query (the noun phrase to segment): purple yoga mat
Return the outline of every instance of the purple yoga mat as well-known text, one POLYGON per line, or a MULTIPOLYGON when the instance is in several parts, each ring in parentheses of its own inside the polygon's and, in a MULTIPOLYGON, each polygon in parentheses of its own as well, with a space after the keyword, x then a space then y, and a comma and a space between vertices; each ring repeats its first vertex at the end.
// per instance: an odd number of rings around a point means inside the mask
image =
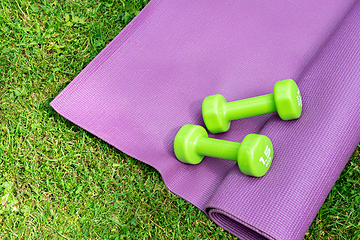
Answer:
POLYGON ((51 103, 54 109, 66 118, 129 155, 154 167, 160 172, 167 187, 202 210, 219 225, 241 239, 301 239, 305 233, 352 153, 360 139, 360 92, 358 88, 360 73, 359 67, 360 55, 360 2, 351 0, 262 1, 246 0, 240 1, 200 0, 196 1, 152 0, 144 9, 51 103), (200 165, 189 165, 179 162, 173 154, 173 139, 181 126, 189 123, 202 125, 201 104, 205 96, 218 93, 222 94, 230 101, 271 93, 275 82, 287 78, 296 79, 303 97, 303 115, 297 120, 283 122, 275 113, 234 121, 229 132, 210 136, 239 142, 249 133, 265 134, 272 140, 274 147, 274 161, 268 172, 263 178, 254 178, 242 174, 234 162, 206 157, 200 165))

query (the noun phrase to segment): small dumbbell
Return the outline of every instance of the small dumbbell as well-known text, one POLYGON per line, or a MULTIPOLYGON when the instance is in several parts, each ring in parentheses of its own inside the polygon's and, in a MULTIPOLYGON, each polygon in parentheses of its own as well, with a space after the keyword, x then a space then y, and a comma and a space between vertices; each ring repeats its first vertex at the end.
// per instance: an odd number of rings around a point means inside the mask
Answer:
POLYGON ((302 111, 302 104, 300 92, 295 82, 291 79, 288 79, 277 82, 274 87, 274 93, 266 95, 231 102, 227 102, 223 96, 219 94, 209 96, 204 99, 202 106, 202 112, 204 121, 207 128, 211 133, 216 133, 225 132, 229 129, 231 120, 239 119, 275 112, 277 111, 281 119, 288 120, 299 118, 302 111))
POLYGON ((268 170, 271 164, 273 155, 273 147, 269 138, 264 135, 254 134, 250 134, 245 137, 242 143, 209 138, 205 129, 201 126, 188 124, 183 126, 178 132, 174 141, 174 151, 177 158, 182 162, 192 164, 199 164, 205 156, 207 156, 235 161, 237 161, 240 169, 243 173, 251 176, 260 177, 264 175, 268 170))

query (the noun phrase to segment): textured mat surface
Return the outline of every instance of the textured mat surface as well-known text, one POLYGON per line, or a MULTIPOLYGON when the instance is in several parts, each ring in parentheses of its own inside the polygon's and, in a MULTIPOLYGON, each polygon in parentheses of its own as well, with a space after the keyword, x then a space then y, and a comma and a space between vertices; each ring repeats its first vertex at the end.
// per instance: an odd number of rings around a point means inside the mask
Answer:
POLYGON ((283 1, 198 1, 152 0, 144 9, 51 103, 55 110, 68 119, 131 156, 156 168, 161 174, 165 183, 170 190, 194 204, 225 229, 243 239, 301 239, 315 216, 360 139, 359 119, 360 113, 359 69, 360 49, 360 25, 359 20, 360 4, 352 0, 310 1, 293 2, 283 1), (201 113, 201 102, 205 96, 220 93, 229 101, 270 93, 275 82, 287 78, 294 78, 298 83, 303 97, 304 109, 300 119, 284 122, 275 114, 254 117, 233 122, 229 132, 211 136, 227 140, 240 141, 249 133, 260 133, 269 136, 274 145, 274 160, 269 172, 262 178, 254 178, 243 175, 234 162, 206 157, 200 165, 186 165, 176 160, 173 151, 173 139, 181 126, 189 123, 203 125, 201 113))

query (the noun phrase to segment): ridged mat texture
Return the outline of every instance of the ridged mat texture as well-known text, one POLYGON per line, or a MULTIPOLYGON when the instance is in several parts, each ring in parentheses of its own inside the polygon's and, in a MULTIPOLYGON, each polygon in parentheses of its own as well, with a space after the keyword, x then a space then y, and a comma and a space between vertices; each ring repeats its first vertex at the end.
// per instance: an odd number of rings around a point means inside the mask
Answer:
POLYGON ((202 210, 219 225, 241 239, 301 239, 305 233, 360 140, 360 1, 348 0, 305 0, 301 1, 219 0, 152 0, 143 10, 51 103, 52 107, 66 118, 129 155, 154 167, 160 172, 167 187, 202 210), (271 93, 275 82, 292 77, 298 84, 303 98, 303 114, 298 120, 282 121, 276 113, 233 121, 230 130, 226 133, 209 136, 239 142, 249 133, 265 134, 272 140, 274 147, 273 164, 263 178, 254 178, 242 174, 235 162, 206 157, 200 165, 190 165, 179 162, 173 154, 173 138, 183 124, 196 124, 204 126, 201 113, 202 100, 209 95, 220 93, 229 101, 271 93))

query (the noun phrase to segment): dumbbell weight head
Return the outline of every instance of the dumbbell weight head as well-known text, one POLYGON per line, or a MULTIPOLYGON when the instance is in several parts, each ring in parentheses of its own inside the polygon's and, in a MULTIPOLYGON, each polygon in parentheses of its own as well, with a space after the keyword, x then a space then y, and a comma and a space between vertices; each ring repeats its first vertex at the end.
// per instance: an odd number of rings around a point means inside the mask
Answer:
POLYGON ((268 137, 264 135, 256 134, 248 134, 243 140, 239 149, 238 154, 238 158, 237 162, 240 169, 244 174, 252 176, 259 177, 263 176, 268 170, 272 162, 273 156, 273 147, 272 143, 268 137))
MULTIPOLYGON (((264 175, 268 170, 271 164, 273 155, 273 147, 269 138, 264 135, 254 134, 249 134, 244 138, 237 151, 236 159, 230 159, 238 162, 238 166, 243 173, 251 176, 260 177, 264 175)), ((209 137, 206 131, 203 127, 196 125, 191 125, 189 124, 182 127, 177 134, 174 141, 174 151, 177 158, 182 162, 192 164, 197 164, 201 162, 205 155, 200 155, 197 150, 197 142, 209 137)), ((218 147, 220 152, 224 142, 230 142, 221 140, 216 140, 219 142, 218 147)))
POLYGON ((174 151, 177 158, 182 162, 192 164, 197 164, 201 162, 204 156, 198 154, 196 150, 196 142, 199 137, 208 137, 206 130, 200 126, 187 124, 180 128, 174 140, 174 151))
POLYGON ((296 119, 300 117, 302 110, 302 102, 300 92, 297 85, 294 80, 290 79, 279 81, 274 85, 274 99, 277 111, 281 119, 286 120, 296 119))
POLYGON ((204 100, 202 104, 202 112, 205 124, 206 124, 207 129, 214 133, 222 132, 226 132, 230 127, 230 121, 226 118, 224 106, 226 104, 226 100, 223 96, 219 94, 214 94, 216 95, 207 96, 204 100))

